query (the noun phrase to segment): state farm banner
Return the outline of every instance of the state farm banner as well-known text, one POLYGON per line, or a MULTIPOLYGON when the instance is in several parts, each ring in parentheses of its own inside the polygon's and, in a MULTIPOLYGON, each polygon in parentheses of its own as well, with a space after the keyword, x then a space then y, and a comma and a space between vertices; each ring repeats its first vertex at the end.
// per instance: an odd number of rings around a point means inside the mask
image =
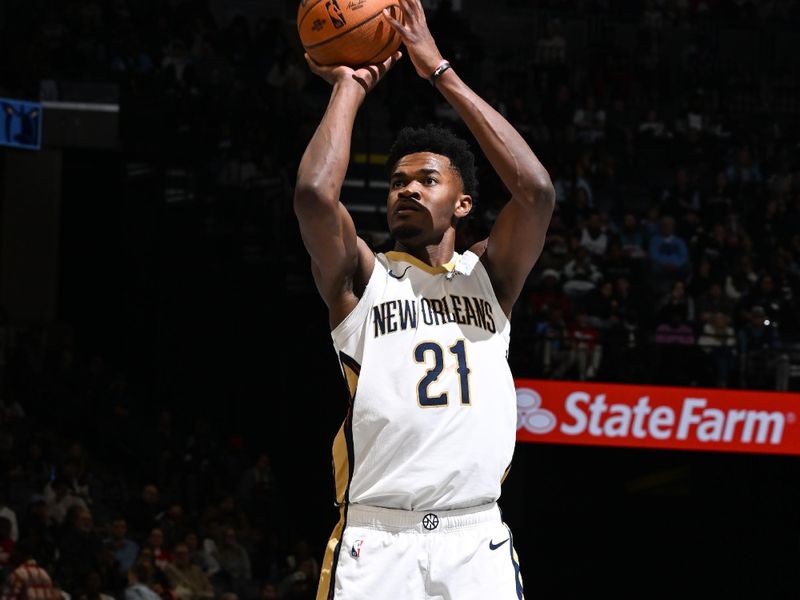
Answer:
POLYGON ((517 441, 528 442, 734 452, 800 455, 800 430, 796 416, 800 410, 800 394, 775 392, 708 389, 517 379, 517 441))

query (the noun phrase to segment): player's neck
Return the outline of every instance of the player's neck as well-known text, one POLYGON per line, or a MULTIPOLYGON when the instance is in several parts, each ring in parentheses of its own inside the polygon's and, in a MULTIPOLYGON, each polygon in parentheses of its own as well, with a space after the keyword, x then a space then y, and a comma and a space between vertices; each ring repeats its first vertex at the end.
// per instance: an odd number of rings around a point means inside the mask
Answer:
POLYGON ((454 246, 443 241, 442 243, 434 245, 422 246, 409 246, 398 242, 395 246, 394 250, 408 254, 433 267, 439 267, 450 263, 454 257, 454 246))

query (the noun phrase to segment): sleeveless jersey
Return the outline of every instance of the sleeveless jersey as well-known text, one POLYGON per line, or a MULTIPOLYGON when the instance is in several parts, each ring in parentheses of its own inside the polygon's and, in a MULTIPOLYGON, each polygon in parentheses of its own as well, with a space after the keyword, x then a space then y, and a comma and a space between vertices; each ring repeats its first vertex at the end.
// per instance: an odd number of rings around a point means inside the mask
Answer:
POLYGON ((332 339, 350 395, 350 410, 332 445, 337 504, 351 503, 419 511, 469 508, 497 500, 514 451, 516 431, 516 391, 507 359, 511 324, 500 307, 485 269, 474 253, 455 254, 450 264, 434 268, 404 252, 377 253, 374 270, 357 307, 332 331, 332 339))

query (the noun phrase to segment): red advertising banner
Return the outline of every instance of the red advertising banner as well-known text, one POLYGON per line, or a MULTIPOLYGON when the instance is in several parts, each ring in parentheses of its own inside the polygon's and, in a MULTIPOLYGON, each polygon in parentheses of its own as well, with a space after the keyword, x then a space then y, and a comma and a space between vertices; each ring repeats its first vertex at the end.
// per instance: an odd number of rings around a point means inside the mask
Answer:
POLYGON ((671 387, 517 379, 517 441, 524 442, 612 446, 688 450, 800 455, 800 426, 797 421, 800 410, 800 394, 794 393, 671 387))

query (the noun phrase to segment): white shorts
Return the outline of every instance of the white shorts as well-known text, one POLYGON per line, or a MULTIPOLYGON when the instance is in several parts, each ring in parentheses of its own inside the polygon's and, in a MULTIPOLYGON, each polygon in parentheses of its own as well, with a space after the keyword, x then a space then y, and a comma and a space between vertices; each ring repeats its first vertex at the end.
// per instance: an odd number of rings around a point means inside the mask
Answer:
POLYGON ((342 510, 343 519, 332 534, 323 563, 317 600, 523 600, 522 578, 510 530, 502 520, 500 509, 495 502, 479 507, 447 511, 419 512, 354 505, 342 510))

